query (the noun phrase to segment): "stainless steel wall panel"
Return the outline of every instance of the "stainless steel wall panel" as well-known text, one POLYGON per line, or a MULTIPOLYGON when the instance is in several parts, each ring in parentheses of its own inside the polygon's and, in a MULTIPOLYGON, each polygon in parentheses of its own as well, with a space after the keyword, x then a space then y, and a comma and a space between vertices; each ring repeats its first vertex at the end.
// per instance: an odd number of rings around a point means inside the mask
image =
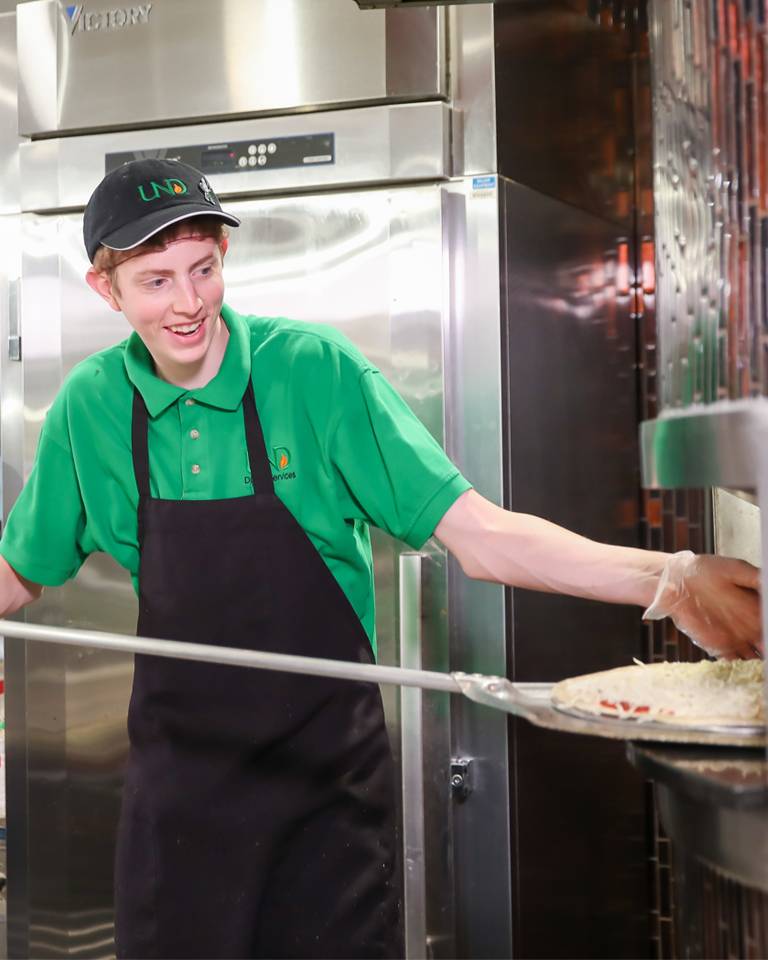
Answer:
POLYGON ((489 3, 476 6, 449 8, 449 38, 451 70, 451 101, 453 106, 454 131, 452 140, 454 172, 457 176, 494 172, 498 169, 497 160, 496 90, 494 74, 495 62, 495 48, 493 6, 489 3))
MULTIPOLYGON (((639 546, 636 425, 635 328, 628 295, 621 296, 619 270, 622 227, 504 179, 502 189, 503 336, 505 363, 505 503, 511 510, 541 516, 594 540, 632 547, 639 546)), ((516 826, 513 848, 515 956, 637 957, 646 955, 649 943, 643 786, 618 745, 544 731, 515 720, 511 726, 511 787, 516 826), (610 784, 611 805, 604 804, 606 782, 610 784)), ((642 628, 638 609, 514 589, 510 611, 510 677, 517 681, 551 681, 627 663, 642 650, 642 628)))
POLYGON ((0 216, 0 335, 0 385, 2 389, 0 404, 0 452, 2 459, 3 519, 8 502, 13 502, 20 491, 23 483, 23 385, 21 364, 9 360, 8 337, 12 328, 18 329, 21 298, 21 217, 17 215, 0 216))
MULTIPOLYGON (((443 281, 445 270, 443 188, 433 186, 390 191, 389 303, 392 331, 388 369, 394 386, 442 446, 445 442, 445 389, 444 342, 447 311, 443 281)), ((414 789, 403 771, 403 824, 423 819, 424 844, 425 910, 423 921, 428 944, 413 956, 429 955, 438 960, 455 957, 455 901, 449 760, 451 755, 450 696, 426 691, 422 699, 422 790, 414 789), (416 802, 421 791, 423 803, 416 802)), ((447 574, 445 550, 433 539, 422 548, 420 659, 426 669, 449 670, 447 574)), ((382 619, 403 626, 399 609, 382 619)), ((381 594, 382 577, 378 572, 377 603, 393 594, 381 594)), ((412 739, 414 734, 401 724, 401 736, 412 739)), ((377 533, 382 542, 389 539, 377 533)))
MULTIPOLYGON (((480 494, 497 503, 502 503, 502 461, 498 190, 496 177, 455 181, 444 192, 446 261, 445 298, 449 305, 445 333, 446 367, 446 450, 480 494)), ((511 900, 509 861, 509 792, 507 776, 507 719, 468 701, 452 701, 453 756, 472 759, 472 793, 465 802, 454 804, 455 862, 458 956, 512 957, 511 900)), ((499 586, 468 579, 451 559, 449 586, 451 668, 505 676, 506 669, 504 590, 499 586)))
POLYGON ((24 5, 20 19, 17 12, 17 43, 18 59, 17 80, 18 102, 18 133, 25 132, 25 128, 45 130, 56 129, 58 96, 57 83, 57 43, 58 21, 63 9, 52 0, 32 0, 24 5), (30 124, 26 118, 35 118, 30 124))
POLYGON ((564 3, 560 0, 541 0, 535 3, 499 3, 494 6, 496 124, 498 131, 498 172, 504 176, 598 216, 623 223, 625 231, 632 229, 633 203, 633 181, 632 32, 620 29, 616 11, 616 29, 605 28, 584 15, 584 3, 564 3))
POLYGON ((449 142, 450 110, 444 103, 422 103, 234 122, 34 141, 21 145, 22 188, 20 205, 29 212, 84 207, 93 189, 105 173, 105 154, 128 152, 141 156, 173 156, 174 147, 252 140, 259 141, 288 136, 334 133, 336 140, 336 163, 317 166, 216 174, 210 174, 210 181, 220 196, 303 191, 363 183, 433 180, 450 176, 449 142))
MULTIPOLYGON (((24 642, 3 641, 4 653, 6 738, 5 743, 6 817, 14 828, 7 832, 6 851, 7 861, 16 865, 10 873, 7 890, 8 910, 7 937, 12 956, 24 955, 28 922, 28 882, 26 850, 28 816, 26 769, 26 690, 24 682, 26 667, 26 647, 24 642)), ((23 405, 22 364, 9 361, 7 346, 9 331, 17 319, 21 265, 21 217, 14 215, 0 216, 0 362, 0 453, 2 457, 2 474, 3 522, 7 513, 8 505, 14 501, 23 484, 23 405)))
POLYGON ((8 874, 7 893, 7 957, 29 957, 29 879, 27 859, 27 848, 29 820, 27 781, 28 743, 26 717, 26 641, 4 640, 4 666, 6 678, 5 709, 6 721, 6 764, 5 769, 7 822, 11 824, 11 829, 7 829, 6 852, 6 865, 8 874))
POLYGON ((205 118, 297 110, 385 100, 439 98, 445 95, 442 13, 434 9, 363 13, 347 0, 224 0, 212 6, 207 0, 158 0, 110 5, 96 11, 86 4, 71 5, 55 0, 37 0, 19 8, 20 85, 24 92, 21 102, 20 129, 27 136, 123 126, 143 126, 205 118), (403 54, 419 46, 419 56, 404 64, 400 51, 403 35, 408 37, 403 54), (40 49, 48 50, 41 70, 40 49))
POLYGON ((0 15, 0 216, 19 212, 19 174, 18 151, 20 140, 18 132, 17 81, 16 30, 16 17, 15 12, 0 15))
MULTIPOLYGON (((46 645, 32 643, 23 652, 10 650, 8 684, 10 699, 19 698, 25 705, 24 716, 8 744, 9 764, 24 762, 23 785, 15 784, 9 792, 9 832, 25 833, 24 844, 9 844, 8 872, 23 879, 24 902, 9 884, 9 914, 26 918, 26 926, 18 925, 9 939, 10 956, 29 956, 41 946, 30 934, 37 925, 55 931, 54 940, 62 929, 63 910, 55 891, 66 888, 66 849, 65 812, 68 796, 58 790, 66 760, 66 743, 64 722, 66 689, 61 680, 66 656, 53 649, 46 658, 46 645), (28 831, 37 823, 46 839, 42 847, 36 846, 28 831), (13 793, 19 795, 14 810, 13 793)), ((56 247, 57 229, 56 222, 24 222, 21 237, 28 236, 29 257, 22 256, 22 278, 26 272, 33 285, 21 283, 21 326, 24 330, 24 306, 39 320, 30 324, 28 341, 24 342, 26 365, 23 374, 21 405, 16 414, 23 425, 21 460, 16 465, 23 483, 30 472, 39 431, 49 401, 45 381, 49 380, 54 391, 60 382, 59 346, 60 318, 56 247)))
POLYGON ((417 99, 424 96, 424 91, 430 91, 429 95, 448 96, 446 31, 446 17, 444 12, 419 10, 411 8, 385 12, 386 91, 388 96, 400 99, 417 99))

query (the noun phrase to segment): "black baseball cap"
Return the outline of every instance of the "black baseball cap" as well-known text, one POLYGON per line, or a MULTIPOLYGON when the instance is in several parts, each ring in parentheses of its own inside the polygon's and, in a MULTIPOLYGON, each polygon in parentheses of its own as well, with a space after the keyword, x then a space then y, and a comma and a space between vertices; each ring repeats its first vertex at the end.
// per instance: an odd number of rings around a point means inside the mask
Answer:
POLYGON ((117 250, 131 250, 161 230, 177 222, 198 216, 214 216, 234 227, 240 226, 240 219, 223 211, 205 175, 193 167, 177 160, 159 159, 143 159, 129 162, 107 174, 90 197, 84 213, 84 240, 89 259, 92 263, 100 245, 117 250))

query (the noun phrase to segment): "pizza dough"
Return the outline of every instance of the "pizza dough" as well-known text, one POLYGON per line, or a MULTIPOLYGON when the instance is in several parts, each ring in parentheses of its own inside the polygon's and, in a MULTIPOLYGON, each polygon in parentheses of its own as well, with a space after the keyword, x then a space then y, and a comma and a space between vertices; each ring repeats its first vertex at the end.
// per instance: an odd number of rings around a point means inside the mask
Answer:
POLYGON ((750 660, 683 662, 669 662, 633 665, 564 680, 553 687, 552 700, 556 706, 592 714, 636 721, 650 721, 688 726, 765 725, 765 705, 764 664, 761 659, 750 660))

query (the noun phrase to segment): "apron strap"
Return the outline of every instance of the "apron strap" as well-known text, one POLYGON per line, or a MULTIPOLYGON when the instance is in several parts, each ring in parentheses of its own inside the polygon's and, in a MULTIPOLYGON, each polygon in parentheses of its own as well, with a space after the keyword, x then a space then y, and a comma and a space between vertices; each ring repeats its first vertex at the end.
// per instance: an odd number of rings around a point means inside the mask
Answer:
POLYGON ((148 414, 145 402, 138 389, 134 388, 132 420, 132 452, 134 471, 137 487, 141 498, 149 498, 150 494, 149 454, 148 449, 148 414))
MULTIPOLYGON (((246 440, 254 494, 272 494, 274 490, 271 471, 262 430, 256 407, 252 381, 250 379, 243 397, 243 412, 246 440)), ((132 454, 135 478, 140 497, 150 498, 150 483, 148 437, 148 412, 143 398, 138 390, 134 389, 132 424, 132 454)))
POLYGON ((252 380, 250 378, 243 399, 243 409, 246 438, 254 494, 274 494, 274 489, 271 467, 268 458, 262 429, 256 406, 252 380))

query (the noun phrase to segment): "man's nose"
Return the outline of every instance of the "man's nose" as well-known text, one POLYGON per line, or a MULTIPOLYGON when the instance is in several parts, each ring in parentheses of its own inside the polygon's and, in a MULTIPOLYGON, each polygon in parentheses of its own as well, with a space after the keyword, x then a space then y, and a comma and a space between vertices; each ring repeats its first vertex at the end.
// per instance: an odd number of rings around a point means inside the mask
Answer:
POLYGON ((193 282, 188 278, 176 284, 176 294, 174 300, 174 311, 183 314, 191 316, 196 316, 199 312, 202 304, 202 300, 197 291, 193 282))

